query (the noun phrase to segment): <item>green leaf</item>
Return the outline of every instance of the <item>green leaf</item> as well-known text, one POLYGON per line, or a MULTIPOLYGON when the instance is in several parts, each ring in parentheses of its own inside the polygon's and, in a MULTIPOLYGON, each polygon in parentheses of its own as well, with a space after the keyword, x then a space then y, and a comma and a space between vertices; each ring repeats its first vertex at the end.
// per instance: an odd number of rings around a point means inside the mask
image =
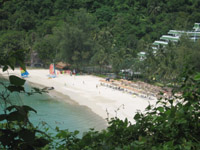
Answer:
POLYGON ((7 120, 10 121, 20 121, 18 122, 23 121, 26 119, 26 115, 22 113, 21 113, 18 111, 13 111, 15 112, 10 112, 12 113, 8 114, 7 120))
POLYGON ((0 133, 1 133, 0 139, 1 145, 2 147, 2 145, 5 146, 10 145, 13 140, 14 136, 15 138, 15 133, 11 130, 6 129, 4 130, 2 129, 0 133))
POLYGON ((183 119, 179 119, 177 122, 180 124, 184 124, 187 123, 187 120, 186 120, 182 118, 183 119))
POLYGON ((41 90, 38 88, 32 88, 34 89, 36 93, 41 94, 42 94, 42 90, 41 90))
POLYGON ((19 92, 24 91, 24 87, 20 86, 8 86, 7 89, 11 92, 19 92))
POLYGON ((137 113, 134 117, 135 120, 137 120, 141 117, 140 114, 137 113))
POLYGON ((14 109, 18 110, 20 106, 13 105, 8 107, 7 106, 6 110, 11 111, 13 109, 14 109))
POLYGON ((40 92, 40 89, 38 88, 32 88, 36 91, 34 92, 40 92))
POLYGON ((43 138, 38 138, 40 139, 36 139, 34 142, 34 146, 39 147, 43 147, 49 143, 51 142, 43 138))
POLYGON ((27 142, 23 142, 25 143, 19 142, 21 143, 17 145, 21 145, 18 147, 18 149, 23 150, 35 150, 33 146, 29 143, 27 142))
POLYGON ((163 107, 159 107, 156 109, 162 113, 164 112, 164 108, 163 107))
POLYGON ((8 77, 10 78, 9 79, 10 83, 15 85, 16 86, 20 86, 24 85, 25 81, 25 80, 13 75, 12 75, 8 77))
POLYGON ((172 105, 174 100, 168 100, 168 102, 172 105))
POLYGON ((27 112, 32 111, 36 113, 37 113, 37 111, 31 107, 26 105, 21 106, 13 105, 8 107, 7 106, 6 110, 10 111, 14 109, 19 111, 22 112, 22 111, 27 112))
POLYGON ((3 67, 3 72, 7 70, 8 68, 7 64, 6 66, 3 67))
POLYGON ((59 127, 56 126, 55 130, 58 132, 59 132, 59 127))
POLYGON ((33 142, 35 138, 35 132, 31 131, 32 130, 22 129, 19 133, 19 137, 23 139, 24 141, 29 142, 33 142))
POLYGON ((75 135, 78 135, 79 133, 78 129, 77 131, 76 129, 74 132, 75 135))
POLYGON ((200 73, 199 72, 196 76, 195 74, 194 80, 199 81, 200 81, 200 73))
POLYGON ((16 62, 16 58, 15 57, 11 57, 8 59, 9 65, 13 70, 14 70, 14 69, 16 62))
POLYGON ((37 111, 29 106, 25 105, 23 105, 22 108, 24 110, 27 112, 32 111, 36 113, 37 113, 37 111))
POLYGON ((0 121, 2 121, 6 119, 7 115, 6 114, 2 114, 1 116, 0 114, 0 121))
POLYGON ((151 109, 151 105, 148 105, 145 110, 148 111, 151 109))

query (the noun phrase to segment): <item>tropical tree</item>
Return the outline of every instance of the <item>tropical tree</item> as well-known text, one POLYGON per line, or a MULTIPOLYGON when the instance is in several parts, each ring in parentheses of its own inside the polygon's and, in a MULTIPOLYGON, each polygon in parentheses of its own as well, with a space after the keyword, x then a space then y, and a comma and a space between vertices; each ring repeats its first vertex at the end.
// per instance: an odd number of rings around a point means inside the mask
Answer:
POLYGON ((61 60, 65 61, 66 62, 71 63, 76 65, 76 67, 80 66, 80 64, 85 65, 83 64, 88 64, 93 51, 94 48, 95 50, 95 44, 94 38, 96 33, 96 27, 94 23, 95 19, 88 13, 84 10, 81 9, 72 16, 70 16, 66 19, 70 21, 68 21, 64 23, 61 27, 54 28, 53 35, 54 38, 56 43, 58 52, 61 60))
POLYGON ((44 65, 48 65, 56 60, 57 56, 57 51, 54 38, 52 35, 47 35, 43 38, 39 38, 35 41, 33 46, 33 50, 38 53, 38 56, 42 61, 44 65))

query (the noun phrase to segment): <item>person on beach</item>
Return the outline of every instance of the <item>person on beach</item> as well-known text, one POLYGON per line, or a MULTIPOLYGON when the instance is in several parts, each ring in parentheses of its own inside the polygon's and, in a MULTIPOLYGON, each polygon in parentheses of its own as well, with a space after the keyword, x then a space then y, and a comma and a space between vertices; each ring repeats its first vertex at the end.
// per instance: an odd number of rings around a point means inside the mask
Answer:
POLYGON ((73 69, 73 74, 76 75, 76 71, 77 70, 73 69))
POLYGON ((106 78, 106 82, 107 80, 109 83, 110 79, 111 78, 106 78))

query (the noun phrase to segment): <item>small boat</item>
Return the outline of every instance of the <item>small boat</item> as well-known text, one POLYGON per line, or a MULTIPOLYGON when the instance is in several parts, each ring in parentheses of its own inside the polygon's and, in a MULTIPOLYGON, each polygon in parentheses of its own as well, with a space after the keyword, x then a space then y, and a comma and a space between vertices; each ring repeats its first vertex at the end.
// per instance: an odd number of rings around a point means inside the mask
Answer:
POLYGON ((49 71, 49 75, 47 75, 51 78, 55 78, 56 76, 55 68, 54 64, 50 64, 49 71))
POLYGON ((30 74, 26 71, 28 70, 23 70, 20 66, 21 76, 23 78, 27 78, 29 75, 30 74))

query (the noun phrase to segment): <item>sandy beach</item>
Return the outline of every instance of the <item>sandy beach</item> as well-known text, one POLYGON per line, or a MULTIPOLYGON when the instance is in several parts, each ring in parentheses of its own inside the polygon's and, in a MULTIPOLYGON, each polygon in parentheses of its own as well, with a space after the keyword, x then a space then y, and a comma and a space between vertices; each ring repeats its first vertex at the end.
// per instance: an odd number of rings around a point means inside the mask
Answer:
MULTIPOLYGON (((69 102, 69 98, 80 105, 86 106, 92 110, 96 114, 105 119, 105 118, 110 117, 109 118, 117 116, 119 118, 123 120, 127 117, 130 122, 134 122, 133 118, 135 114, 138 110, 144 111, 148 104, 155 104, 157 100, 150 100, 136 96, 120 91, 116 90, 100 85, 100 82, 103 78, 98 77, 89 75, 85 75, 71 76, 67 74, 60 74, 55 78, 48 78, 49 70, 47 69, 32 69, 27 71, 31 74, 26 79, 28 84, 32 84, 31 83, 46 87, 54 87, 54 91, 48 93, 52 96, 60 98, 64 101, 69 102)), ((20 77, 20 70, 15 68, 15 71, 10 70, 7 72, 2 72, 1 69, 0 74, 3 76, 8 76, 9 71, 9 75, 16 75, 20 77)))

